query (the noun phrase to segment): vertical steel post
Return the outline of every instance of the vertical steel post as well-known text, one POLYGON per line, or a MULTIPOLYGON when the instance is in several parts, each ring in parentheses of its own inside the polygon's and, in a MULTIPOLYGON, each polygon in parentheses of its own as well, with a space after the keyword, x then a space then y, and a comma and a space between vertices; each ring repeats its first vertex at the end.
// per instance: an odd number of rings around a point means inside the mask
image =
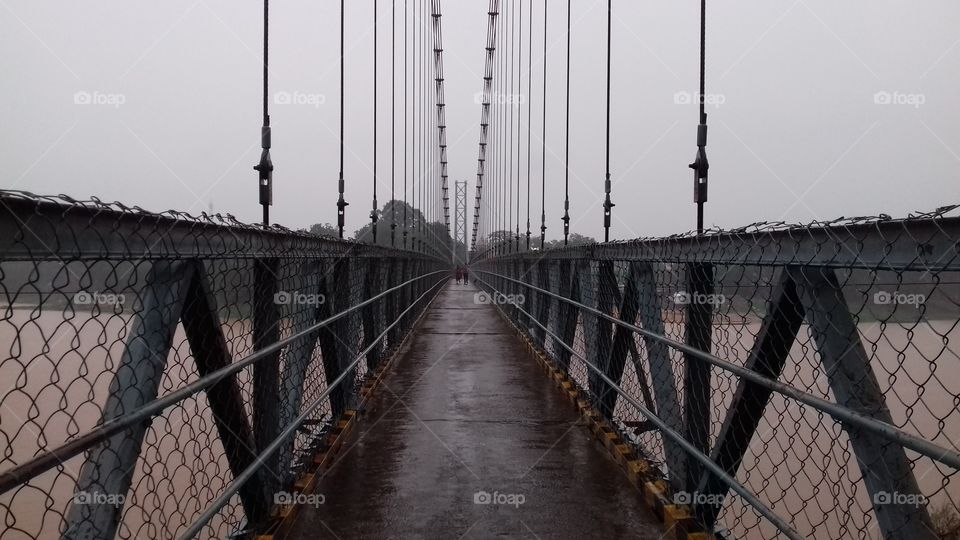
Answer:
MULTIPOLYGON (((101 423, 134 412, 156 398, 193 270, 190 261, 156 261, 153 265, 147 277, 140 304, 131 326, 131 331, 119 365, 109 387, 109 394, 103 409, 101 423)), ((81 469, 77 483, 77 493, 126 496, 129 491, 145 433, 149 424, 144 422, 115 435, 91 449, 81 469)), ((68 509, 63 537, 71 539, 114 538, 123 510, 123 504, 82 504, 78 501, 72 503, 68 509)))

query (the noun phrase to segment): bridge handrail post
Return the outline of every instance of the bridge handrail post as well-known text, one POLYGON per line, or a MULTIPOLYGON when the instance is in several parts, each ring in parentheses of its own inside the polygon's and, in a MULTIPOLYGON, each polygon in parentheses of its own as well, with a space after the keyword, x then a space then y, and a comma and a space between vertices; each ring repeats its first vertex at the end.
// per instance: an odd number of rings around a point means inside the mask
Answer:
MULTIPOLYGON (((558 306, 558 315, 557 320, 559 343, 554 344, 554 348, 557 362, 564 373, 569 373, 571 355, 569 350, 559 344, 572 342, 575 336, 579 310, 566 302, 560 302, 558 306)), ((559 295, 579 303, 580 299, 580 286, 576 274, 576 270, 573 259, 561 259, 559 263, 559 295)))
MULTIPOLYGON (((769 299, 766 312, 744 367, 773 380, 779 379, 789 356, 790 351, 805 316, 805 310, 798 296, 796 284, 786 269, 782 269, 769 299)), ((773 390, 741 378, 738 384, 723 421, 711 454, 711 460, 732 476, 736 474, 764 415, 773 390)), ((706 526, 713 527, 722 508, 729 487, 708 471, 704 471, 697 489, 705 501, 710 500, 713 504, 698 504, 695 509, 706 526)))
MULTIPOLYGON (((285 426, 298 415, 302 405, 309 368, 315 352, 319 344, 320 333, 314 333, 287 347, 286 359, 279 383, 280 393, 279 426, 285 426)), ((323 260, 309 260, 300 265, 299 275, 302 285, 315 301, 304 304, 291 303, 292 312, 289 317, 294 318, 293 335, 297 335, 330 316, 329 291, 325 277, 325 270, 327 266, 323 260)), ((291 440, 280 449, 277 462, 281 467, 280 472, 282 479, 278 487, 284 490, 293 483, 293 472, 288 465, 293 463, 294 441, 291 440)))
MULTIPOLYGON (((621 305, 621 294, 615 273, 613 260, 599 260, 590 266, 593 279, 594 300, 593 304, 597 310, 608 315, 614 315, 614 307, 621 305)), ((593 316, 596 333, 592 339, 587 335, 588 345, 592 340, 592 354, 588 354, 608 377, 619 384, 623 373, 624 363, 620 362, 614 363, 612 358, 613 336, 613 324, 607 318, 593 316)), ((602 378, 592 373, 588 380, 598 408, 605 418, 612 419, 618 396, 602 378)), ((584 313, 584 317, 590 316, 584 313)))
MULTIPOLYGON (((834 269, 799 267, 788 270, 799 289, 799 295, 830 386, 838 405, 892 426, 893 419, 862 343, 859 330, 850 312, 834 269)), ((902 446, 886 440, 873 433, 851 425, 844 425, 870 497, 878 523, 886 539, 903 538, 934 539, 933 528, 926 506, 922 504, 883 504, 881 494, 909 498, 919 501, 924 500, 913 472, 913 467, 902 446)))
MULTIPOLYGON (((688 441, 702 453, 709 456, 710 425, 711 375, 711 366, 695 358, 688 353, 684 353, 684 376, 683 383, 685 435, 688 441)), ((688 294, 690 299, 685 308, 685 343, 692 348, 708 353, 712 350, 712 329, 713 307, 711 302, 699 301, 712 295, 714 288, 714 273, 712 263, 692 262, 686 265, 688 294)), ((691 493, 696 492, 703 470, 702 463, 692 458, 687 458, 686 487, 691 493)))
MULTIPOLYGON (((196 363, 198 375, 203 377, 232 364, 232 358, 217 311, 217 303, 201 261, 193 260, 194 269, 183 308, 181 318, 188 342, 196 363)), ((205 393, 224 451, 231 472, 235 477, 256 460, 254 436, 244 405, 242 390, 234 373, 210 386, 205 393)), ((260 524, 267 518, 269 503, 263 482, 249 482, 238 492, 249 524, 260 524)))
MULTIPOLYGON (((365 307, 362 314, 363 338, 363 344, 365 348, 373 343, 374 337, 380 334, 380 325, 383 308, 383 301, 365 307)), ((369 298, 375 295, 378 288, 382 286, 380 278, 381 268, 378 260, 373 257, 362 262, 367 267, 362 284, 362 298, 369 298)), ((369 372, 376 369, 382 353, 382 343, 378 343, 377 346, 371 348, 367 355, 367 368, 369 372)))
MULTIPOLYGON (((263 258, 254 260, 253 321, 253 350, 258 351, 279 341, 280 335, 280 319, 279 306, 276 301, 279 284, 279 260, 275 258, 263 258)), ((274 351, 267 359, 256 364, 253 370, 253 424, 254 436, 258 450, 262 451, 275 437, 280 425, 279 402, 279 388, 280 376, 279 367, 280 351, 274 351)), ((261 475, 261 480, 269 493, 275 492, 283 480, 280 476, 282 468, 275 462, 268 465, 267 470, 276 472, 273 476, 265 474, 261 475)))
MULTIPOLYGON (((136 410, 157 397, 178 322, 194 268, 190 261, 161 261, 153 262, 146 280, 121 360, 110 383, 108 397, 102 411, 101 424, 136 410)), ((120 504, 84 504, 75 498, 67 510, 63 537, 69 539, 110 538, 114 536, 123 511, 149 422, 142 422, 112 436, 90 450, 77 478, 76 493, 109 495, 118 498, 120 504)))

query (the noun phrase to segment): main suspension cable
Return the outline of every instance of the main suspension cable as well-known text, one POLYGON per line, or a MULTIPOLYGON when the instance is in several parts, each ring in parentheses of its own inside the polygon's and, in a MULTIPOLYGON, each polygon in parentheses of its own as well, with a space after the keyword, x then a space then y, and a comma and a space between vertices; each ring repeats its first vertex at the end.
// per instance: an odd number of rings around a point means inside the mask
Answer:
POLYGON ((566 37, 567 41, 566 76, 566 111, 565 115, 566 119, 565 164, 565 190, 564 213, 562 220, 564 224, 564 246, 568 244, 570 218, 569 213, 569 163, 570 119, 570 49, 571 27, 571 0, 568 0, 566 37))
MULTIPOLYGON (((500 202, 500 188, 502 180, 501 157, 502 124, 501 120, 502 110, 499 96, 501 95, 503 74, 502 69, 503 60, 501 51, 498 51, 495 60, 496 79, 492 97, 494 110, 492 122, 493 132, 493 144, 491 160, 492 188, 492 198, 488 201, 487 210, 489 217, 489 223, 484 240, 491 242, 495 241, 493 234, 500 227, 499 216, 495 211, 500 202)), ((504 22, 506 15, 497 21, 498 31, 504 37, 502 49, 506 49, 507 40, 504 31, 504 22)), ((498 254, 499 247, 495 246, 498 254)))
POLYGON ((434 239, 430 225, 435 217, 435 207, 433 203, 435 166, 433 166, 434 146, 431 142, 434 125, 433 114, 434 106, 430 98, 434 85, 430 83, 432 79, 432 62, 430 62, 429 41, 426 24, 427 18, 427 6, 428 0, 424 0, 424 63, 424 89, 423 102, 424 106, 422 110, 423 118, 423 144, 424 162, 423 166, 424 172, 424 188, 422 199, 422 203, 424 211, 424 234, 425 242, 431 247, 435 246, 434 239))
POLYGON ((419 181, 418 166, 418 125, 419 125, 417 112, 419 103, 417 90, 418 86, 419 70, 418 53, 419 43, 418 38, 417 11, 421 2, 417 0, 413 8, 412 21, 413 25, 412 52, 411 61, 413 65, 412 90, 411 135, 411 173, 412 177, 411 190, 411 198, 412 228, 413 236, 410 248, 420 252, 421 240, 418 233, 420 217, 418 217, 418 208, 417 189, 419 181))
POLYGON ((516 17, 513 9, 511 9, 510 18, 510 56, 507 91, 504 96, 509 114, 508 147, 507 158, 505 165, 507 172, 506 176, 508 180, 505 211, 506 219, 506 236, 508 252, 513 252, 513 239, 509 237, 513 227, 513 186, 514 182, 513 167, 513 148, 514 111, 516 107, 512 102, 512 96, 514 88, 514 71, 515 47, 514 40, 515 36, 514 27, 516 17))
POLYGON ((339 157, 340 165, 338 186, 339 194, 339 198, 337 204, 338 226, 339 238, 344 239, 345 212, 345 208, 349 203, 345 202, 344 193, 345 184, 344 179, 344 103, 345 99, 344 84, 344 58, 345 52, 344 45, 345 11, 344 0, 341 0, 340 5, 340 142, 339 157))
POLYGON ((706 0, 701 0, 700 33, 700 57, 699 104, 699 123, 697 133, 697 151, 695 159, 689 166, 694 172, 694 201, 697 207, 697 234, 703 234, 703 214, 704 204, 707 200, 708 169, 709 165, 705 151, 707 140, 707 116, 705 110, 705 32, 706 0))
POLYGON ((378 239, 377 236, 378 206, 377 193, 377 164, 378 160, 377 147, 377 130, 378 126, 377 109, 377 100, 378 96, 377 89, 378 76, 377 69, 377 31, 378 27, 377 12, 377 0, 373 0, 373 110, 373 189, 372 206, 370 215, 372 232, 372 243, 376 244, 378 239))
POLYGON ((541 164, 542 168, 541 185, 541 224, 540 249, 543 250, 545 246, 545 233, 547 229, 545 209, 546 150, 546 142, 547 94, 547 49, 548 13, 548 0, 544 0, 544 26, 542 62, 543 66, 543 112, 541 142, 542 160, 541 164))
POLYGON ((269 208, 272 204, 272 175, 274 168, 270 155, 271 141, 271 132, 268 101, 268 79, 269 71, 268 67, 269 21, 269 0, 264 0, 263 9, 263 73, 262 78, 263 94, 262 98, 263 114, 261 133, 261 143, 262 151, 259 163, 253 167, 258 173, 259 195, 259 202, 262 207, 262 222, 264 227, 269 227, 269 208))
POLYGON ((404 171, 403 175, 404 189, 403 224, 403 249, 407 250, 408 228, 408 139, 409 132, 408 127, 408 45, 409 12, 407 0, 404 0, 404 89, 403 93, 404 109, 404 171))
POLYGON ((607 62, 606 85, 606 171, 604 189, 605 189, 604 216, 603 222, 605 233, 605 242, 609 242, 610 238, 609 233, 611 222, 611 210, 614 205, 611 200, 610 146, 611 100, 611 42, 612 0, 608 0, 607 13, 607 62))
MULTIPOLYGON (((494 210, 498 203, 499 184, 501 175, 499 166, 500 154, 500 117, 501 109, 499 97, 502 80, 502 51, 498 49, 491 59, 491 80, 493 84, 491 90, 492 109, 490 119, 492 135, 492 157, 488 170, 491 176, 492 184, 491 192, 486 201, 488 219, 484 236, 482 240, 486 246, 491 246, 494 232, 497 228, 498 224, 494 210)), ((495 17, 493 21, 493 34, 498 37, 503 36, 504 17, 495 17)), ((497 15, 499 16, 499 2, 494 0, 497 5, 497 15)), ((504 44, 500 49, 506 49, 504 44)), ((504 37, 503 44, 507 43, 504 37)))
POLYGON ((420 54, 421 58, 420 65, 421 89, 420 98, 420 165, 419 169, 420 173, 419 206, 420 213, 419 232, 421 252, 426 253, 428 240, 425 233, 426 212, 425 203, 425 190, 428 186, 427 179, 428 170, 426 161, 428 153, 426 149, 427 141, 427 117, 426 113, 427 103, 427 94, 426 89, 428 76, 428 67, 425 62, 426 48, 426 29, 423 23, 426 15, 426 0, 422 0, 421 5, 420 28, 420 37, 421 43, 420 54))
POLYGON ((425 219, 425 211, 423 203, 423 198, 425 187, 425 154, 424 133, 425 129, 424 122, 425 90, 426 67, 424 59, 425 28, 422 24, 424 0, 419 0, 418 5, 418 15, 416 19, 418 30, 418 40, 419 50, 418 54, 419 68, 418 74, 419 94, 417 95, 419 111, 417 116, 418 128, 417 142, 418 146, 418 166, 417 170, 418 192, 416 203, 416 207, 419 212, 419 219, 417 223, 419 246, 421 252, 426 252, 425 244, 426 240, 423 234, 423 223, 425 219))
POLYGON ((498 242, 500 253, 506 253, 505 241, 509 240, 508 232, 505 239, 503 231, 509 231, 507 224, 507 217, 503 209, 507 207, 507 196, 509 189, 508 145, 508 113, 506 99, 509 82, 509 61, 508 56, 512 56, 512 13, 507 11, 503 26, 503 32, 510 32, 510 41, 504 40, 506 55, 501 55, 501 91, 498 97, 498 104, 501 112, 499 120, 501 124, 500 137, 500 147, 498 151, 500 158, 500 197, 494 210, 499 219, 497 229, 499 237, 498 242))
POLYGON ((396 126, 396 108, 395 104, 396 96, 396 18, 395 14, 396 8, 396 0, 391 0, 391 198, 390 202, 391 208, 391 247, 396 247, 395 230, 397 226, 396 221, 395 169, 396 165, 396 136, 395 132, 396 126))
POLYGON ((487 43, 485 49, 485 63, 482 94, 480 132, 477 165, 477 180, 475 190, 474 217, 471 239, 471 251, 475 253, 478 247, 485 246, 484 237, 491 221, 489 211, 489 197, 483 198, 485 184, 489 181, 489 171, 494 170, 487 166, 488 161, 487 157, 490 146, 491 102, 495 69, 495 58, 497 31, 498 9, 499 5, 498 0, 489 0, 488 13, 487 43))
POLYGON ((530 251, 530 239, 531 235, 530 224, 530 207, 531 187, 530 183, 531 169, 531 143, 532 115, 532 39, 533 5, 531 0, 529 10, 528 33, 528 76, 527 95, 528 99, 531 103, 528 103, 527 126, 527 177, 526 210, 526 250, 530 251))
POLYGON ((514 100, 516 104, 517 114, 517 153, 516 168, 517 172, 516 193, 516 213, 514 235, 514 251, 518 252, 520 245, 520 210, 521 178, 521 164, 522 142, 521 132, 522 128, 522 103, 521 97, 522 78, 523 16, 522 1, 518 5, 519 17, 518 24, 517 79, 517 91, 514 95, 514 100))
MULTIPOLYGON (((442 213, 447 232, 447 237, 451 236, 450 223, 447 148, 445 102, 445 86, 443 64, 443 44, 441 0, 432 0, 433 9, 435 66, 435 78, 437 85, 437 124, 439 141, 438 154, 440 168, 439 173, 439 187, 441 191, 441 203, 437 210, 442 213)), ((454 251, 450 252, 454 257, 454 251)), ((451 245, 455 247, 455 242, 451 245)))

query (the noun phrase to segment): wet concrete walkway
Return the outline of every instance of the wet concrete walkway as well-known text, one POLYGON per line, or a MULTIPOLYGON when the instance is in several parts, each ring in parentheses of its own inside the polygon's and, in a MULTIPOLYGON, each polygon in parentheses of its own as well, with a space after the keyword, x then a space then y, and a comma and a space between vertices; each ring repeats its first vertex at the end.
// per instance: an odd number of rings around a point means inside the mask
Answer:
POLYGON ((599 538, 661 538, 661 526, 643 504, 640 495, 579 420, 579 414, 523 349, 520 340, 490 305, 475 305, 473 286, 449 284, 435 300, 404 353, 393 364, 367 413, 347 440, 334 465, 326 473, 316 491, 325 495, 325 504, 301 509, 291 537, 298 538, 599 538))

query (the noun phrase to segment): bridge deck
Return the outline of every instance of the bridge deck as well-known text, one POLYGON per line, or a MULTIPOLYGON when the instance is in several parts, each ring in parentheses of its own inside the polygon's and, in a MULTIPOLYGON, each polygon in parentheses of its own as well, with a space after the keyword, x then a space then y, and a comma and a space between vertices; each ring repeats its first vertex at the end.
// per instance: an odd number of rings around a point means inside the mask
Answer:
POLYGON ((555 538, 661 538, 661 527, 642 503, 640 495, 579 421, 577 412, 522 349, 521 342, 491 306, 473 304, 474 287, 450 284, 441 292, 378 390, 369 412, 348 439, 335 463, 320 482, 317 492, 325 494, 325 504, 301 508, 293 530, 293 538, 486 538, 496 536, 555 538), (487 505, 474 503, 480 492, 500 495, 500 500, 487 505))

